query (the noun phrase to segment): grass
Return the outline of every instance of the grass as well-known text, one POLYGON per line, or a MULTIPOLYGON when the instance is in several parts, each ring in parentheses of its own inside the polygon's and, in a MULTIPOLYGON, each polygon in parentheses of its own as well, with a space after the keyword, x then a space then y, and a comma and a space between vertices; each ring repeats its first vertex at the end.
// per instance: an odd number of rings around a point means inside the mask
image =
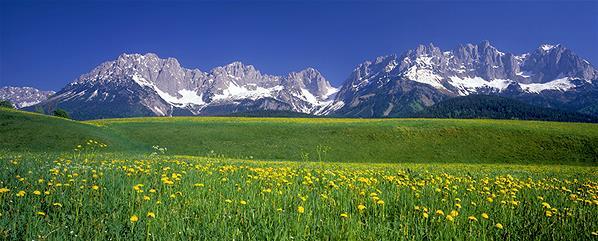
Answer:
POLYGON ((598 179, 596 167, 570 166, 491 164, 416 164, 313 163, 232 160, 220 158, 103 155, 89 153, 83 148, 83 154, 65 154, 57 156, 42 154, 18 155, 0 154, 0 215, 0 235, 1 239, 52 240, 341 240, 591 240, 598 236, 598 179))
POLYGON ((120 152, 135 152, 146 151, 148 148, 144 144, 119 135, 107 129, 84 123, 56 117, 21 111, 4 108, 0 108, 0 150, 9 151, 36 152, 59 152, 72 151, 75 146, 81 143, 85 143, 89 139, 99 140, 110 145, 109 151, 120 152))
POLYGON ((593 165, 598 164, 598 124, 503 120, 417 119, 366 119, 210 117, 136 118, 98 120, 85 122, 79 122, 19 111, 4 109, 0 112, 0 151, 58 152, 71 151, 76 144, 92 139, 108 144, 109 148, 104 152, 139 153, 149 153, 155 145, 168 148, 167 154, 174 155, 213 156, 244 159, 343 162, 385 162, 396 163, 400 162, 510 163, 535 163, 593 165))
POLYGON ((79 122, 0 108, 0 173, 0 239, 5 240, 468 240, 592 240, 598 238, 598 129, 596 124, 519 121, 426 119, 363 119, 200 117, 114 119, 79 122), (151 148, 155 145, 168 148, 165 153, 151 148))
POLYGON ((300 160, 346 162, 438 162, 483 163, 530 163, 597 164, 598 148, 598 124, 502 120, 411 119, 381 119, 265 118, 204 117, 176 117, 172 118, 141 118, 98 120, 88 122, 111 130, 122 135, 149 145, 166 146, 171 154, 178 154, 200 156, 218 155, 233 158, 277 160, 300 160))

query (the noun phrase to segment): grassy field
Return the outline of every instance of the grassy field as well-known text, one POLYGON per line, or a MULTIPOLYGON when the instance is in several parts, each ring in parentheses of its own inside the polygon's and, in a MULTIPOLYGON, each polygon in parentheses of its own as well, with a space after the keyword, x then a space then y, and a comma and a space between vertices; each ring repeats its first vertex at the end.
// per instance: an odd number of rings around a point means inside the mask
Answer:
POLYGON ((105 128, 100 128, 96 126, 60 118, 33 113, 14 110, 4 108, 0 108, 0 151, 49 152, 57 152, 72 151, 74 147, 81 143, 85 143, 89 139, 99 140, 110 145, 109 151, 122 152, 148 151, 148 147, 144 144, 119 135, 105 128))
POLYGON ((0 239, 7 240, 398 240, 598 240, 598 129, 596 124, 517 121, 420 119, 308 119, 224 117, 136 118, 79 122, 0 108, 0 239), (161 152, 155 145, 168 148, 161 152))
POLYGON ((331 119, 311 118, 307 119, 271 118, 191 117, 177 117, 175 118, 143 118, 102 120, 87 122, 100 126, 148 145, 156 145, 168 147, 169 153, 200 156, 219 155, 235 158, 278 160, 299 160, 349 162, 474 162, 497 163, 597 163, 598 149, 598 124, 563 123, 553 122, 485 120, 423 119, 331 119))
POLYGON ((202 117, 146 118, 114 119, 79 122, 17 111, 0 110, 0 149, 12 151, 57 152, 71 151, 74 145, 91 138, 108 144, 107 152, 148 153, 155 145, 168 148, 167 154, 176 155, 213 156, 244 159, 343 162, 393 162, 521 163, 580 164, 598 165, 598 124, 502 120, 416 119, 359 119, 202 117))
POLYGON ((24 156, 7 154, 0 155, 0 176, 4 177, 0 185, 0 238, 14 240, 242 240, 464 240, 590 240, 598 238, 598 168, 585 166, 538 166, 499 164, 379 164, 316 163, 230 160, 223 158, 109 156, 87 153, 84 146, 80 153, 57 156, 34 154, 24 156))

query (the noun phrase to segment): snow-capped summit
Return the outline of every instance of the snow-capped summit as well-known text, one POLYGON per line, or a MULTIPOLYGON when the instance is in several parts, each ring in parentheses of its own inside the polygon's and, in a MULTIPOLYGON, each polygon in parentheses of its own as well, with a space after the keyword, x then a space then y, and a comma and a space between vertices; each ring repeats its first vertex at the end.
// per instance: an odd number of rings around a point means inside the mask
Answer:
POLYGON ((75 118, 84 119, 110 117, 135 116, 204 115, 218 115, 257 110, 278 110, 315 113, 323 106, 329 103, 336 90, 317 70, 310 68, 284 76, 263 74, 252 65, 246 65, 238 61, 204 72, 198 69, 184 69, 175 58, 163 59, 152 53, 145 54, 121 54, 116 60, 104 62, 90 72, 81 76, 40 105, 49 108, 60 106, 70 111, 75 118))
MULTIPOLYGON (((450 96, 477 94, 495 94, 529 100, 548 106, 580 102, 573 108, 578 109, 591 101, 578 99, 578 95, 572 94, 580 91, 597 90, 598 71, 588 62, 560 44, 553 45, 543 44, 535 51, 518 55, 500 51, 488 41, 483 41, 477 44, 462 44, 451 50, 442 50, 432 44, 421 45, 398 56, 394 55, 381 56, 372 61, 365 61, 353 71, 340 90, 331 106, 325 109, 325 113, 333 113, 340 115, 369 117, 386 116, 407 116, 450 96)), ((585 96, 593 96, 592 92, 585 96)))

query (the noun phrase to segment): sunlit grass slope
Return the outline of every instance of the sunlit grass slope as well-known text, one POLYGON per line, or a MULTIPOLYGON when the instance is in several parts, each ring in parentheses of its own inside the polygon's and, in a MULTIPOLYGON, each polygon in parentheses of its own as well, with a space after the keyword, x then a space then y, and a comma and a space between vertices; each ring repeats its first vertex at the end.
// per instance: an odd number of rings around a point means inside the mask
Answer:
POLYGON ((3 108, 0 108, 0 151, 21 151, 44 152, 57 152, 70 151, 80 144, 85 144, 87 140, 93 140, 108 144, 108 147, 103 151, 126 151, 128 152, 149 150, 149 148, 139 144, 139 142, 116 135, 115 133, 108 129, 84 123, 61 118, 3 108))
POLYGON ((438 162, 539 163, 596 164, 598 153, 598 124, 502 120, 421 119, 338 119, 316 118, 250 118, 228 117, 170 117, 168 118, 139 118, 99 120, 87 122, 99 126, 150 146, 157 145, 168 148, 168 154, 178 154, 204 156, 221 155, 234 158, 350 162, 438 162))

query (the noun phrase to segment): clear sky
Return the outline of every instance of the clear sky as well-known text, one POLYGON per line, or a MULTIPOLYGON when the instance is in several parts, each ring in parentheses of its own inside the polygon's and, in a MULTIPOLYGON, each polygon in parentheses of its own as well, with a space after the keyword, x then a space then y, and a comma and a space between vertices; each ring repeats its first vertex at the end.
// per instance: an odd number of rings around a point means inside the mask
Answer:
POLYGON ((70 1, 12 1, 0 0, 0 85, 25 86, 56 90, 105 61, 114 59, 122 53, 142 53, 153 52, 162 57, 176 57, 184 67, 197 68, 203 71, 238 60, 255 66, 263 73, 282 75, 308 67, 315 67, 336 86, 340 85, 359 63, 377 56, 395 53, 399 54, 422 43, 433 43, 443 49, 451 49, 461 43, 477 43, 486 39, 503 52, 521 53, 531 51, 543 43, 561 43, 598 66, 598 1, 575 2, 571 1, 479 2, 472 1, 378 2, 341 1, 325 2, 310 1, 258 2, 243 1, 239 2, 143 1, 70 1))

